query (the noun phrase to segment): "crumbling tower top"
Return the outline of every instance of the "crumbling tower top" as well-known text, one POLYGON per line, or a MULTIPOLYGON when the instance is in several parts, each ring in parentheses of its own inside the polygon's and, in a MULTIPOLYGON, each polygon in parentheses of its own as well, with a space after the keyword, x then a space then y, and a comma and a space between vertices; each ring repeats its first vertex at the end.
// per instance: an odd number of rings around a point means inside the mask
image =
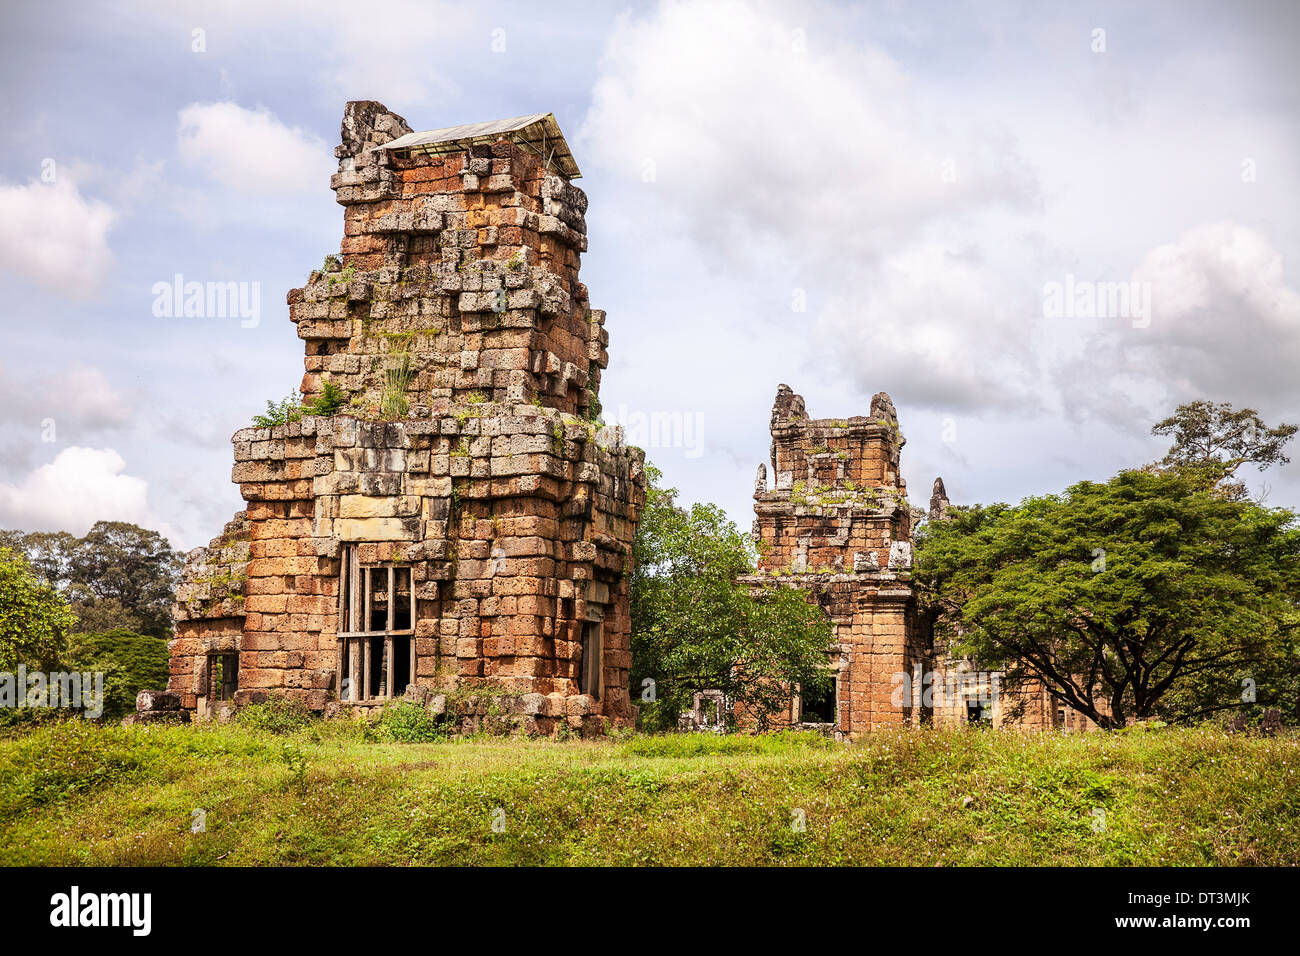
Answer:
POLYGON ((457 405, 495 403, 538 405, 592 420, 599 414, 599 375, 608 362, 604 312, 591 308, 586 287, 579 279, 580 255, 587 250, 585 193, 569 181, 580 173, 554 116, 548 113, 419 132, 379 102, 354 100, 345 106, 337 155, 340 167, 329 183, 344 211, 344 236, 338 254, 329 255, 304 288, 289 293, 290 314, 308 348, 301 392, 308 401, 321 394, 325 380, 346 392, 359 417, 387 419, 446 416, 457 405))
POLYGON ((473 146, 490 145, 504 139, 538 155, 549 171, 568 180, 580 178, 581 174, 553 113, 545 113, 485 122, 466 124, 434 130, 408 133, 380 147, 405 159, 415 155, 437 155, 461 152, 473 146))
POLYGON ((910 567, 911 517, 899 465, 901 448, 906 441, 899 431, 897 413, 889 396, 884 391, 873 396, 868 415, 841 419, 811 419, 803 398, 783 383, 778 389, 771 415, 771 488, 766 466, 759 466, 755 489, 755 537, 763 543, 760 569, 769 573, 851 573, 910 567))

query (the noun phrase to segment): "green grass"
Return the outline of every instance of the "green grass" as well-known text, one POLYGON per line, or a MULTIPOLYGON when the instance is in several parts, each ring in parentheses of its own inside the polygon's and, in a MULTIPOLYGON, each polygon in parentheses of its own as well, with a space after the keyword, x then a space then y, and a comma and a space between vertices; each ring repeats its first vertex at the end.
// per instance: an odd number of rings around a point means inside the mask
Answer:
POLYGON ((459 864, 482 865, 552 864, 1163 865, 1300 864, 1300 760, 1296 737, 1236 738, 1208 729, 1062 737, 981 731, 877 733, 858 745, 839 745, 802 734, 718 737, 709 735, 643 736, 596 742, 485 738, 397 744, 392 736, 419 736, 424 729, 407 720, 376 729, 349 723, 272 719, 265 714, 228 726, 149 728, 65 724, 39 727, 0 742, 0 864, 459 864), (194 809, 206 811, 206 832, 189 832, 194 809), (1095 809, 1105 811, 1105 830, 1094 832, 1095 809), (802 833, 792 826, 798 810, 807 822, 802 833))

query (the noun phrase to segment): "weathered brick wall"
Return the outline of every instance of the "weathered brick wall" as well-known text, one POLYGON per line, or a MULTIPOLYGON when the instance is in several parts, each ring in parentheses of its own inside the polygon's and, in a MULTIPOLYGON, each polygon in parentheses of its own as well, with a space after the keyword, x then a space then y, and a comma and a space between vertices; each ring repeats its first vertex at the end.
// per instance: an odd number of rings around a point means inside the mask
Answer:
POLYGON ((760 466, 755 491, 755 536, 760 548, 759 573, 740 579, 755 586, 799 587, 826 611, 834 625, 836 646, 828 659, 839 666, 837 729, 851 736, 879 726, 913 721, 912 709, 894 705, 895 679, 923 655, 927 637, 914 623, 915 597, 910 582, 912 516, 898 465, 903 440, 891 400, 882 392, 873 399, 869 415, 840 420, 808 418, 803 399, 783 384, 778 390, 771 417, 773 486, 769 489, 767 466, 760 466))
MULTIPOLYGON (((304 397, 319 396, 326 376, 350 401, 339 414, 236 432, 234 477, 248 506, 242 617, 205 618, 201 607, 185 613, 186 642, 173 653, 173 689, 179 691, 205 651, 199 631, 236 624, 240 656, 238 703, 278 694, 320 710, 340 695, 339 584, 345 546, 355 545, 361 564, 409 566, 413 581, 416 695, 473 689, 531 698, 524 708, 536 728, 554 730, 558 719, 586 733, 597 716, 629 724, 635 713, 628 692, 630 547, 645 489, 642 451, 623 445, 621 430, 594 423, 600 370, 607 362, 604 314, 591 309, 578 275, 579 254, 586 246, 582 191, 546 171, 539 158, 507 141, 446 155, 401 158, 373 148, 409 131, 406 122, 373 102, 347 104, 338 174, 331 183, 346 211, 342 253, 288 295, 290 315, 306 345, 304 397), (579 693, 583 626, 601 621, 603 691, 598 701, 579 693)), ((187 567, 187 586, 197 586, 203 562, 187 567)))
POLYGON ((187 556, 182 583, 178 588, 173 613, 175 635, 169 643, 169 690, 180 695, 182 706, 190 711, 198 708, 202 699, 209 698, 206 663, 210 654, 239 652, 245 612, 247 573, 251 547, 251 525, 246 512, 239 512, 208 546, 191 551, 187 556))
MULTIPOLYGON (((603 312, 591 308, 585 286, 578 279, 580 253, 586 250, 585 193, 559 177, 548 173, 539 157, 506 140, 453 154, 405 157, 382 150, 355 151, 386 136, 374 133, 350 142, 346 131, 382 106, 350 103, 338 173, 331 183, 346 213, 341 255, 313 274, 307 286, 289 294, 290 314, 308 348, 302 393, 314 398, 325 375, 354 396, 358 409, 378 414, 378 393, 399 355, 409 355, 415 376, 409 388, 411 404, 444 415, 452 403, 470 400, 541 403, 567 413, 586 416, 591 409, 608 356, 603 312)), ((407 130, 402 119, 382 111, 372 118, 396 136, 407 130)))

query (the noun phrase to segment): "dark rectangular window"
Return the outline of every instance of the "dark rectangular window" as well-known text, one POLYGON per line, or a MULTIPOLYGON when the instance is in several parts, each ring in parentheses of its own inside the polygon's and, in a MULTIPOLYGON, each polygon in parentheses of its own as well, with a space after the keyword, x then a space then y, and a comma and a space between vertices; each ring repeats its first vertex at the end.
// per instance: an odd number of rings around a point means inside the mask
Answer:
POLYGON ((409 566, 390 564, 362 565, 355 546, 348 546, 344 552, 340 577, 338 632, 339 652, 340 700, 356 702, 401 696, 415 677, 413 570, 409 566))
POLYGON ((837 696, 839 674, 837 670, 833 675, 832 680, 825 688, 813 690, 804 693, 800 687, 800 721, 806 723, 820 723, 833 724, 837 723, 837 696))
POLYGON ((238 687, 238 653, 219 653, 208 656, 208 671, 207 680, 209 701, 225 701, 232 700, 238 687))
POLYGON ((601 696, 602 672, 602 624, 598 621, 589 621, 584 623, 582 644, 582 655, 580 663, 580 692, 599 700, 601 696))

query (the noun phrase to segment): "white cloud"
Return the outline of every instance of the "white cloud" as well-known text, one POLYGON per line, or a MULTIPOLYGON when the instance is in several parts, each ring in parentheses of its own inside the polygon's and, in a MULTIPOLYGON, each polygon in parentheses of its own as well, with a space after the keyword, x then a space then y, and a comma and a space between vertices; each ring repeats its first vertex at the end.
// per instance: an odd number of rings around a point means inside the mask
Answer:
POLYGON ((1034 392, 1040 382, 1028 316, 1010 306, 1019 299, 1014 286, 989 262, 948 242, 933 240, 907 244, 882 258, 879 265, 856 270, 853 277, 864 287, 857 295, 835 296, 817 315, 815 340, 864 394, 883 389, 914 409, 1013 409, 1024 414, 1040 402, 1034 392))
POLYGON ((61 175, 54 183, 33 182, 25 186, 0 185, 0 266, 14 273, 33 279, 46 288, 73 298, 87 298, 100 290, 113 260, 107 236, 115 218, 114 210, 105 203, 83 197, 75 183, 61 175))
POLYGON ((33 470, 18 484, 0 484, 0 525, 26 530, 65 530, 79 535, 84 533, 98 520, 121 520, 157 529, 169 535, 167 525, 153 520, 148 503, 148 484, 144 479, 125 474, 126 465, 122 457, 112 448, 96 449, 74 446, 62 450, 53 461, 33 470))
POLYGON ((1112 389, 1136 389, 1143 381, 1160 383, 1159 408, 1198 398, 1228 401, 1292 416, 1300 391, 1300 293, 1287 284, 1282 255, 1265 235, 1231 221, 1198 225, 1181 233, 1175 241, 1152 248, 1133 272, 1132 279, 1150 284, 1152 317, 1148 328, 1131 328, 1122 324, 1093 338, 1083 359, 1094 381, 1112 381, 1112 389))
POLYGON ((765 5, 737 2, 697 5, 664 2, 642 19, 622 18, 611 37, 579 140, 583 156, 628 185, 629 200, 646 205, 644 218, 696 245, 696 257, 714 265, 735 288, 766 288, 793 323, 809 319, 815 333, 795 340, 785 359, 791 366, 811 353, 852 381, 863 396, 884 388, 912 406, 998 408, 1021 405, 1040 377, 1025 326, 1023 286, 998 270, 1009 263, 1020 271, 1035 255, 1022 222, 1039 211, 1038 184, 1010 133, 994 120, 969 121, 919 92, 905 68, 870 39, 843 35, 843 12, 829 7, 803 7, 796 25, 765 5), (789 315, 794 290, 807 298, 808 316, 789 315))
POLYGON ((802 10, 804 26, 784 22, 762 6, 734 2, 704 5, 664 3, 643 20, 621 18, 609 41, 590 111, 579 134, 583 155, 629 182, 644 182, 648 201, 683 214, 683 224, 718 255, 743 259, 760 243, 772 242, 789 261, 813 264, 832 256, 831 268, 854 268, 920 233, 932 219, 958 217, 974 209, 1007 203, 1017 207, 1036 200, 1036 187, 1006 131, 990 123, 968 128, 949 124, 913 91, 907 72, 881 48, 868 41, 840 39, 837 13, 802 10))
POLYGON ((27 426, 35 433, 45 419, 53 420, 56 430, 69 428, 80 431, 119 427, 129 424, 132 410, 127 398, 113 386, 99 369, 85 365, 74 365, 70 367, 39 375, 17 376, 0 367, 0 423, 27 426))
POLYGON ((241 193, 267 195, 309 191, 317 193, 336 169, 331 147, 311 132, 286 126, 266 109, 250 110, 231 102, 193 103, 179 112, 178 151, 183 162, 202 168, 207 174, 233 190, 241 193))

